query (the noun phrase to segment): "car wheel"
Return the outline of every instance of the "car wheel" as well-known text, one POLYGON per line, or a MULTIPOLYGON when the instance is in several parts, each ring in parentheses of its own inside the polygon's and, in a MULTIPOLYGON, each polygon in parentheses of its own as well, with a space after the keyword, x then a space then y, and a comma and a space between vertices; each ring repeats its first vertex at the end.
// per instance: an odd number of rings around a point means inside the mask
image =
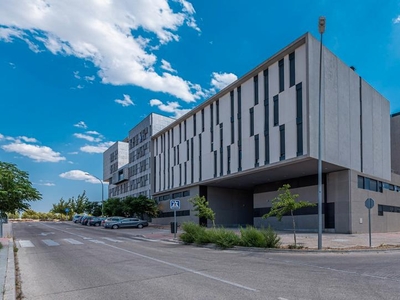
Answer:
POLYGON ((139 229, 142 229, 143 227, 142 223, 141 225, 140 223, 138 226, 139 229))
POLYGON ((114 225, 113 224, 112 229, 118 229, 118 225, 114 225))
POLYGON ((95 224, 93 225, 97 227, 101 225, 99 223, 95 223, 95 224))

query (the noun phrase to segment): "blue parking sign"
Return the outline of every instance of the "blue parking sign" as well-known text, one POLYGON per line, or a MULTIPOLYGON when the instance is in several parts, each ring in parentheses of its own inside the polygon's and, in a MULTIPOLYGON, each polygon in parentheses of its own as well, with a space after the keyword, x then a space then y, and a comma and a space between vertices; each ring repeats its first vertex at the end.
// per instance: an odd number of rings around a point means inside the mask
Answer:
POLYGON ((180 200, 170 200, 170 209, 176 210, 180 209, 180 200))

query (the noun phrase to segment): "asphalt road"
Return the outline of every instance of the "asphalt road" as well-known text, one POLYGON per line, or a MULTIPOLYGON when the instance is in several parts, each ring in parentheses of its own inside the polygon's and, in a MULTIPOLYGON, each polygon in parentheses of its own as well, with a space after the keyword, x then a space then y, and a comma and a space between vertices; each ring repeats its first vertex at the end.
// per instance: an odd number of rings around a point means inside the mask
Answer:
POLYGON ((230 250, 224 251, 183 245, 159 241, 147 241, 134 236, 144 233, 146 229, 130 229, 110 230, 67 223, 48 223, 33 222, 13 224, 14 238, 19 249, 18 254, 22 284, 22 289, 25 299, 81 299, 112 300, 125 299, 276 299, 283 300, 306 299, 400 299, 400 252, 322 253, 273 253, 230 250))

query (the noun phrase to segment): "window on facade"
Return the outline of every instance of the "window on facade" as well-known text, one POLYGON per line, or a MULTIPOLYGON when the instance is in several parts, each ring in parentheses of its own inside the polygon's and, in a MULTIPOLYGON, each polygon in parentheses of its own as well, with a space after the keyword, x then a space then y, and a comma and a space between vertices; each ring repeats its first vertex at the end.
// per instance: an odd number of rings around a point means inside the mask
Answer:
POLYGON ((213 127, 214 123, 213 125, 214 115, 214 111, 213 107, 214 108, 213 104, 214 103, 210 104, 210 130, 212 133, 213 129, 213 127))
POLYGON ((279 100, 278 95, 277 95, 273 97, 273 105, 274 103, 273 111, 274 115, 273 116, 274 126, 278 126, 279 124, 279 100))
POLYGON ((259 135, 257 135, 259 134, 255 135, 254 139, 255 151, 255 167, 258 167, 259 165, 259 135))
POLYGON ((172 128, 171 131, 171 142, 173 148, 174 146, 174 128, 172 128))
POLYGON ((194 141, 192 137, 191 139, 191 183, 195 182, 194 181, 194 141))
POLYGON ((302 109, 303 102, 302 99, 302 83, 300 83, 296 85, 296 117, 297 137, 297 156, 303 155, 303 129, 302 114, 303 116, 302 109))
POLYGON ((289 66, 290 86, 291 87, 295 85, 295 52, 293 52, 289 54, 289 66))
POLYGON ((231 147, 229 144, 227 147, 227 174, 230 174, 231 170, 231 147))
POLYGON ((253 77, 254 85, 254 105, 257 105, 259 102, 259 96, 258 79, 258 75, 257 75, 253 77))
POLYGON ((190 195, 190 191, 183 191, 183 197, 191 196, 190 195))
POLYGON ((180 158, 179 145, 177 145, 177 164, 180 164, 180 158))
POLYGON ((254 134, 254 108, 250 108, 250 136, 253 136, 254 134))
POLYGON ((235 137, 234 130, 234 93, 232 90, 230 93, 230 108, 231 113, 230 117, 231 127, 231 144, 235 143, 234 142, 234 135, 235 137))
POLYGON ((180 163, 179 168, 179 186, 183 185, 182 184, 182 166, 180 163))
POLYGON ((216 103, 216 125, 220 124, 219 123, 219 100, 217 100, 216 103))
POLYGON ((181 143, 182 139, 182 131, 181 128, 182 130, 181 126, 182 128, 181 124, 182 125, 180 122, 179 127, 179 143, 181 143))
POLYGON ((203 180, 202 179, 202 136, 203 135, 199 134, 199 181, 203 180))
POLYGON ((241 87, 240 85, 237 89, 237 100, 238 114, 237 112, 238 119, 241 119, 241 87))
POLYGON ((189 144, 189 140, 186 141, 186 147, 187 145, 186 149, 187 147, 187 159, 185 160, 189 161, 190 156, 190 152, 188 151, 190 151, 189 144))
POLYGON ((364 177, 362 176, 358 176, 358 188, 363 189, 364 189, 364 177))
POLYGON ((214 151, 214 177, 217 177, 217 151, 214 151))
POLYGON ((188 184, 187 183, 187 162, 184 162, 184 185, 188 184))
POLYGON ((285 91, 284 90, 284 59, 281 59, 278 64, 279 66, 279 92, 285 91))
POLYGON ((242 169, 242 150, 241 146, 238 146, 238 171, 241 171, 242 169))
POLYGON ((187 133, 186 120, 184 120, 184 138, 185 142, 187 139, 187 133))
POLYGON ((223 149, 221 146, 220 151, 220 176, 223 176, 223 149))
POLYGON ((285 126, 284 124, 279 127, 280 131, 280 160, 284 160, 285 158, 285 126))
POLYGON ((378 191, 378 184, 377 180, 375 180, 371 179, 370 182, 370 190, 373 191, 378 191))

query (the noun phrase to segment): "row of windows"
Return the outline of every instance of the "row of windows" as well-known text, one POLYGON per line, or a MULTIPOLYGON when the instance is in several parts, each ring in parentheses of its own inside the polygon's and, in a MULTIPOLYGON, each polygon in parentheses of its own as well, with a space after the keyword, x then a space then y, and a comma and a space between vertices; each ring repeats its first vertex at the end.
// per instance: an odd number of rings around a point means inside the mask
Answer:
POLYGON ((117 171, 118 169, 118 162, 116 162, 110 165, 110 174, 111 174, 117 171))
POLYGON ((190 196, 190 192, 189 190, 185 190, 185 191, 173 193, 172 194, 168 194, 157 197, 154 197, 154 200, 158 202, 172 199, 176 199, 184 197, 186 197, 190 196))
POLYGON ((129 140, 129 149, 131 149, 139 144, 145 140, 149 137, 149 130, 147 126, 146 128, 141 131, 137 134, 131 138, 129 140))
POLYGON ((400 213, 400 207, 395 206, 383 205, 378 205, 378 214, 379 216, 383 216, 385 211, 386 212, 399 213, 400 213))
POLYGON ((149 169, 149 159, 146 159, 128 168, 128 176, 130 177, 141 173, 149 169))
POLYGON ((149 142, 147 142, 141 146, 137 149, 129 153, 129 162, 132 162, 138 159, 139 159, 149 153, 149 142))
POLYGON ((118 149, 114 151, 110 154, 110 163, 118 159, 118 149))
POLYGON ((358 188, 383 193, 383 189, 387 189, 387 190, 399 192, 400 191, 400 187, 395 185, 380 181, 376 180, 366 177, 358 175, 358 188))

